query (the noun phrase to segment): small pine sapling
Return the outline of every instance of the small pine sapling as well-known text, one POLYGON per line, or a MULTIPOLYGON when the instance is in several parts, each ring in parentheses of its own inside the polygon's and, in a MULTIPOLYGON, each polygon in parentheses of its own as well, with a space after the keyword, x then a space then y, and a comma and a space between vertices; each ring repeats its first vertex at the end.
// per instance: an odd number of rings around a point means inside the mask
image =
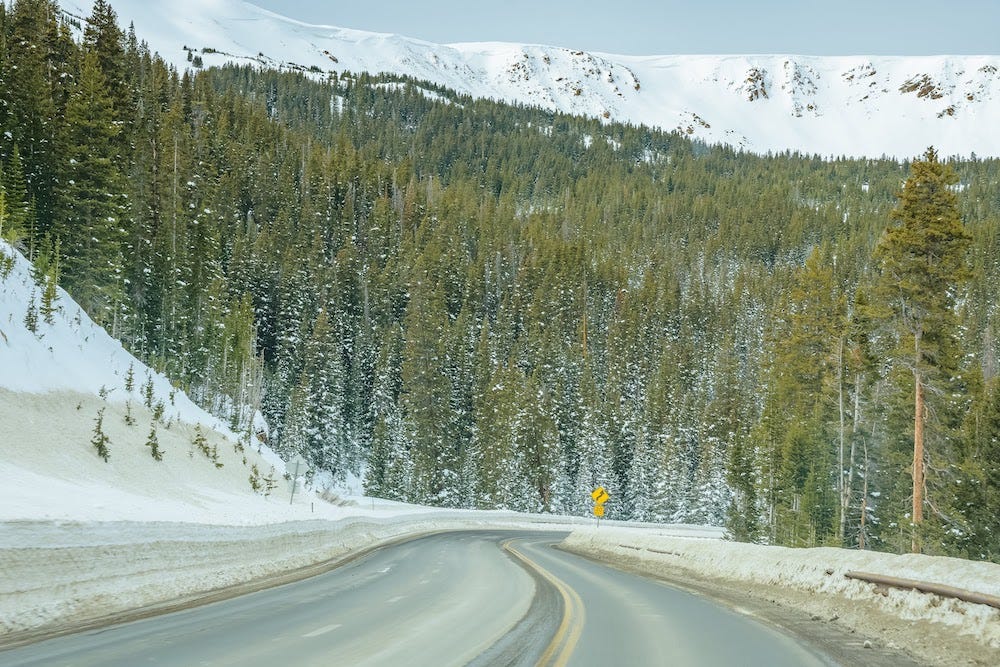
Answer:
POLYGON ((130 363, 128 370, 125 377, 125 382, 124 386, 125 390, 129 393, 133 392, 134 388, 134 364, 130 363))
POLYGON ((254 463, 251 467, 249 478, 249 482, 252 490, 256 493, 260 493, 263 489, 263 485, 257 465, 254 463))
POLYGON ((193 439, 192 444, 207 458, 212 458, 212 450, 209 448, 207 439, 203 434, 200 424, 196 426, 194 439, 193 439))
POLYGON ((151 410, 153 409, 154 387, 153 379, 151 375, 147 375, 147 379, 142 388, 142 391, 146 407, 151 410))
POLYGON ((152 408, 154 421, 161 421, 165 411, 165 407, 162 401, 157 401, 152 408))
POLYGON ((162 461, 162 452, 159 447, 157 433, 156 435, 155 420, 151 424, 151 429, 145 445, 150 448, 152 457, 155 461, 162 461))
POLYGON ((42 293, 40 311, 43 317, 45 323, 51 326, 55 323, 54 315, 58 310, 56 303, 58 299, 55 280, 46 277, 46 283, 42 293))
POLYGON ((275 470, 273 466, 272 466, 267 477, 264 480, 265 486, 265 490, 264 495, 269 496, 273 490, 277 487, 277 480, 275 476, 275 470))
POLYGON ((58 292, 57 287, 59 279, 59 268, 58 259, 60 250, 59 247, 59 241, 57 239, 51 261, 43 277, 44 283, 41 299, 41 306, 40 310, 45 322, 51 326, 54 324, 54 315, 59 309, 57 304, 58 298, 58 292))
POLYGON ((98 454, 105 462, 109 462, 110 453, 108 445, 110 441, 108 437, 103 431, 103 416, 105 408, 101 407, 98 412, 92 437, 91 443, 95 448, 98 454))
POLYGON ((33 289, 30 299, 27 311, 23 321, 26 328, 33 334, 37 335, 38 327, 38 312, 36 304, 36 297, 33 289))
POLYGON ((213 444, 211 451, 211 459, 217 469, 221 469, 224 464, 219 460, 218 456, 217 445, 213 444))
POLYGON ((126 425, 131 426, 135 425, 136 422, 132 414, 130 401, 126 401, 126 409, 124 417, 124 421, 126 425))

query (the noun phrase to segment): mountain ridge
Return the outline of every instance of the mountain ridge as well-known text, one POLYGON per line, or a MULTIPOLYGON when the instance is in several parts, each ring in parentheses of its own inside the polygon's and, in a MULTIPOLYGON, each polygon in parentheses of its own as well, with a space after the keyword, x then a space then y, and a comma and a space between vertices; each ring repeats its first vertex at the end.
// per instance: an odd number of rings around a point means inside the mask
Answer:
MULTIPOLYGON (((464 94, 615 122, 649 125, 704 141, 758 153, 793 151, 829 156, 910 158, 934 144, 942 155, 1000 156, 1000 134, 987 132, 988 122, 1000 116, 1000 56, 912 56, 686 55, 626 56, 540 45, 494 42, 437 44, 399 35, 304 23, 239 0, 183 1, 150 4, 141 0, 116 0, 113 5, 123 26, 133 22, 140 37, 168 61, 183 69, 198 56, 205 67, 234 61, 301 71, 322 77, 364 72, 395 74, 433 82, 464 94)), ((63 8, 88 16, 90 3, 68 0, 63 8)))

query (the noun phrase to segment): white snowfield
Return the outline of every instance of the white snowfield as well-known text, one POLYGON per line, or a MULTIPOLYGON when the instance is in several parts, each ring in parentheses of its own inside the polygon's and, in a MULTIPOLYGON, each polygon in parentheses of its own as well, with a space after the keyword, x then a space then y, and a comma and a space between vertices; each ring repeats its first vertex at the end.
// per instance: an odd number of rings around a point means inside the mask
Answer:
MULTIPOLYGON (((562 112, 677 131, 712 144, 725 144, 757 153, 793 151, 828 156, 912 158, 933 144, 942 155, 1000 156, 1000 133, 993 130, 1000 113, 1000 59, 999 55, 905 57, 762 55, 670 55, 641 57, 587 52, 555 47, 509 43, 461 43, 442 45, 400 36, 301 23, 238 0, 113 0, 122 26, 134 23, 139 38, 181 69, 191 66, 188 56, 199 55, 206 67, 231 62, 303 71, 320 78, 345 72, 392 73, 429 81, 477 98, 489 98, 562 112)), ((90 15, 88 0, 61 0, 62 7, 82 18, 90 15)))

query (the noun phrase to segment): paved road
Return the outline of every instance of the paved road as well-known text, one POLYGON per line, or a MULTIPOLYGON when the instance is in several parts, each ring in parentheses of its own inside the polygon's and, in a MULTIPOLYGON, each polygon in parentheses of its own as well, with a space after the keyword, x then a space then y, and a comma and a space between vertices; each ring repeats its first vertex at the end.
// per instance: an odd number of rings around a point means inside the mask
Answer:
POLYGON ((0 666, 137 666, 146 665, 210 666, 455 665, 679 665, 824 665, 829 663, 775 630, 698 597, 552 548, 562 534, 485 531, 438 534, 385 548, 328 573, 299 582, 176 613, 51 640, 0 653, 0 666))

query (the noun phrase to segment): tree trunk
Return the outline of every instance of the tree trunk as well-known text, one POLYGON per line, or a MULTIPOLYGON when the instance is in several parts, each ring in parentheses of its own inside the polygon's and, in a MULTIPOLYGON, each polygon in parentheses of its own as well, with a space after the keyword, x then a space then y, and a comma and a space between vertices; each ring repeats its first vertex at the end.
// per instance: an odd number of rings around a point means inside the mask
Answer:
POLYGON ((838 355, 838 394, 839 428, 838 487, 840 498, 840 506, 838 532, 838 537, 842 545, 845 537, 846 516, 849 505, 849 490, 845 478, 845 420, 843 367, 844 341, 843 337, 839 340, 838 355))
POLYGON ((915 340, 916 356, 916 362, 914 371, 915 387, 914 449, 912 473, 913 493, 912 518, 913 529, 911 547, 912 553, 919 553, 921 549, 919 534, 919 530, 923 517, 924 459, 924 391, 919 366, 920 357, 919 336, 915 340))

